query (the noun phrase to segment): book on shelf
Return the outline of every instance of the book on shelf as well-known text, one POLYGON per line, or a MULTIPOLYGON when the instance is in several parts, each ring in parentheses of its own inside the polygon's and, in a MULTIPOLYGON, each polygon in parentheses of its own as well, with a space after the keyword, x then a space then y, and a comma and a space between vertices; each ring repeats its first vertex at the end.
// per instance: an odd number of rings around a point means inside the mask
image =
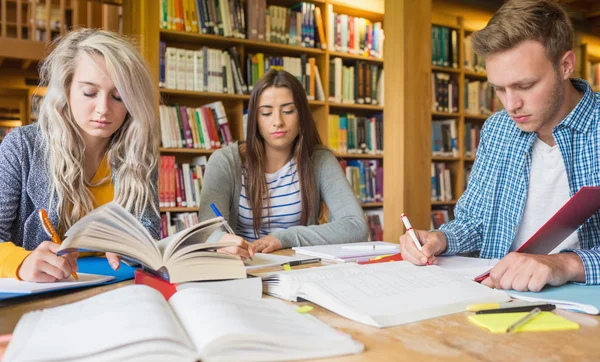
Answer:
POLYGON ((236 49, 232 47, 225 50, 209 48, 205 46, 197 50, 183 49, 169 46, 162 40, 159 46, 159 87, 169 89, 202 92, 209 92, 229 94, 245 94, 250 93, 241 72, 239 56, 236 49))
POLYGON ((466 115, 477 115, 488 116, 503 109, 503 105, 495 95, 493 90, 487 81, 472 81, 466 80, 464 92, 465 94, 465 102, 464 107, 466 115))
POLYGON ((348 182, 354 193, 360 203, 383 202, 383 167, 380 160, 339 160, 340 164, 348 182))
POLYGON ((350 104, 383 105, 383 66, 362 61, 354 61, 352 65, 346 66, 340 57, 335 57, 330 59, 329 88, 329 100, 334 103, 341 104, 350 104))
POLYGON ((356 55, 378 58, 383 58, 383 49, 384 33, 381 22, 373 22, 364 18, 334 12, 333 8, 333 4, 328 4, 329 23, 328 32, 329 36, 327 40, 329 44, 327 48, 340 52, 356 55))
POLYGON ((453 209, 451 206, 437 206, 431 210, 431 229, 439 229, 442 225, 447 223, 454 218, 453 209))
POLYGON ((270 69, 285 70, 297 78, 304 88, 308 99, 321 101, 325 100, 324 90, 318 67, 316 63, 316 58, 303 55, 299 57, 281 56, 272 56, 261 53, 250 53, 247 57, 247 81, 251 89, 262 76, 270 69))
POLYGON ((459 97, 458 79, 447 73, 434 71, 431 75, 432 93, 432 111, 437 112, 454 113, 458 113, 459 97))
POLYGON ((171 106, 165 105, 160 105, 159 110, 161 134, 161 143, 164 148, 176 148, 217 149, 225 146, 234 143, 229 124, 228 118, 223 104, 220 100, 197 108, 182 106, 175 104, 171 106))
POLYGON ((480 139, 481 127, 480 125, 469 122, 465 122, 465 137, 464 141, 465 149, 465 157, 469 157, 474 158, 476 154, 480 139))
POLYGON ((238 296, 233 297, 202 289, 192 288, 179 291, 167 301, 159 292, 145 285, 131 285, 116 289, 70 304, 28 313, 22 316, 17 325, 4 357, 9 360, 64 361, 70 360, 87 361, 110 360, 211 361, 286 361, 330 357, 363 352, 364 346, 349 335, 334 329, 308 314, 297 313, 293 307, 277 300, 250 299, 238 296), (49 331, 61 338, 47 338, 49 331))
POLYGON ((207 161, 205 156, 194 157, 191 163, 182 163, 180 164, 175 162, 175 156, 160 156, 159 191, 159 207, 197 207, 199 204, 200 193, 202 186, 203 176, 207 161))
POLYGON ((458 30, 434 25, 432 27, 432 66, 458 68, 459 64, 458 59, 458 30))
POLYGON ((470 304, 508 301, 510 298, 505 292, 489 288, 450 271, 444 270, 437 266, 419 267, 403 261, 361 265, 354 263, 344 263, 321 267, 282 272, 257 274, 263 279, 263 288, 265 293, 285 300, 296 301, 300 299, 307 300, 342 316, 360 323, 380 328, 405 324, 464 311, 466 306, 470 304))
POLYGON ((383 209, 376 209, 372 210, 366 210, 365 214, 367 221, 369 232, 369 241, 379 241, 383 240, 383 226, 384 228, 383 221, 384 220, 383 213, 383 209))
POLYGON ((485 73, 486 68, 485 67, 485 59, 477 54, 472 47, 471 35, 466 35, 464 38, 464 69, 470 71, 481 73, 485 73))
POLYGON ((452 175, 450 170, 445 163, 441 162, 433 162, 431 165, 431 201, 450 201, 453 199, 452 186, 452 175))
POLYGON ((432 123, 432 156, 441 156, 458 157, 459 155, 457 132, 457 121, 453 118, 448 120, 434 120, 432 123))
POLYGON ((328 118, 329 140, 328 145, 334 150, 342 153, 373 154, 383 154, 383 114, 379 113, 370 117, 356 116, 351 113, 346 114, 330 114, 328 118))
POLYGON ((81 249, 103 252, 112 252, 139 263, 160 277, 172 283, 178 283, 190 281, 231 279, 246 277, 244 265, 239 256, 216 252, 220 248, 234 245, 234 242, 210 242, 211 235, 225 231, 225 220, 221 217, 214 218, 195 225, 175 235, 156 241, 139 221, 116 202, 111 202, 95 209, 75 223, 66 233, 66 237, 59 249, 59 255, 81 249))

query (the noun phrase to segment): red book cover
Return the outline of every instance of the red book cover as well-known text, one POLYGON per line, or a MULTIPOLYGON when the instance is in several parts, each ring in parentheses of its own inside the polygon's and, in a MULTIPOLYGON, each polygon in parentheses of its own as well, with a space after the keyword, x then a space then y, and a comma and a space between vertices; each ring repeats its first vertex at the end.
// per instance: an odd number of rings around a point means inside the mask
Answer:
POLYGON ((166 300, 169 300, 171 296, 175 294, 177 290, 177 284, 172 284, 159 277, 156 276, 144 270, 139 269, 134 271, 134 276, 135 284, 143 284, 151 287, 155 289, 160 292, 164 296, 166 300))

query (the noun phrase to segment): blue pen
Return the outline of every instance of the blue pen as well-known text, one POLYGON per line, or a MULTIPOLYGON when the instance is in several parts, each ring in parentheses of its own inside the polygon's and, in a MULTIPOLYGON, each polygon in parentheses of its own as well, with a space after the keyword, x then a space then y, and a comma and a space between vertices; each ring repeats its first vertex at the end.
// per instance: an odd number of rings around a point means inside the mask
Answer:
MULTIPOLYGON (((223 217, 223 216, 214 203, 211 203, 210 206, 213 211, 217 217, 223 217)), ((224 227, 225 226, 226 231, 230 234, 235 235, 235 233, 233 229, 230 226, 226 220, 224 227)), ((249 256, 249 260, 253 260, 253 258, 249 256)))

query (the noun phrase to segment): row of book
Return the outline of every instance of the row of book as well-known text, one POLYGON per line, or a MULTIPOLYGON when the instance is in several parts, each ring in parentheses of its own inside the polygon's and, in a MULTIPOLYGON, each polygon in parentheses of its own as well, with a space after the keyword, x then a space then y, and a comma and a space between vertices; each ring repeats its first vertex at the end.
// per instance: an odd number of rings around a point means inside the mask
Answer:
POLYGON ((185 148, 210 149, 217 149, 235 142, 231 134, 228 119, 222 102, 218 101, 197 108, 182 106, 176 104, 172 106, 160 105, 159 110, 162 147, 169 148, 185 148))
POLYGON ((377 114, 371 117, 357 116, 350 113, 348 114, 330 114, 328 120, 328 143, 330 148, 340 153, 377 154, 383 154, 383 114, 377 114))
POLYGON ((369 233, 369 241, 383 241, 383 209, 376 209, 372 210, 365 210, 365 216, 367 220, 368 227, 369 233))
POLYGON ((287 71, 294 75, 304 85, 308 99, 325 101, 325 94, 318 67, 315 58, 304 55, 297 57, 290 57, 266 56, 262 53, 247 54, 246 63, 246 72, 245 77, 240 66, 238 53, 234 47, 225 50, 215 49, 204 47, 199 50, 193 50, 167 47, 165 42, 160 42, 159 69, 159 87, 170 89, 231 94, 248 94, 252 91, 253 87, 266 71, 273 68, 287 71))
POLYGON ((485 64, 485 59, 482 57, 476 54, 472 47, 472 40, 471 35, 467 35, 464 39, 464 69, 470 71, 480 73, 485 73, 486 69, 485 64))
MULTIPOLYGON (((326 43, 321 10, 313 4, 302 2, 290 8, 272 5, 268 6, 264 12, 265 16, 265 31, 264 38, 267 42, 271 42, 296 46, 326 49, 326 43)), ((256 37, 262 40, 260 34, 256 37)))
POLYGON ((452 192, 452 176, 450 170, 445 163, 441 162, 433 162, 431 165, 431 201, 451 201, 453 193, 452 192))
POLYGON ((433 25, 431 37, 432 39, 432 65, 436 66, 458 68, 459 66, 458 53, 459 55, 458 46, 458 31, 455 29, 433 25))
POLYGON ((503 105, 495 95, 493 88, 485 81, 465 81, 464 98, 464 108, 466 114, 483 115, 490 115, 503 109, 503 105))
POLYGON ((305 89, 308 100, 314 100, 325 101, 325 96, 324 89, 319 70, 314 57, 308 57, 304 54, 299 57, 287 57, 269 56, 262 53, 256 53, 254 54, 249 54, 247 59, 248 68, 247 70, 249 89, 252 90, 257 81, 262 77, 264 73, 271 69, 284 70, 295 76, 303 85, 305 89))
POLYGON ((383 49, 384 33, 381 22, 372 22, 367 19, 333 12, 333 5, 329 3, 328 41, 329 49, 341 52, 346 53, 377 58, 383 58, 383 49))
POLYGON ((590 85, 592 85, 596 90, 599 89, 600 85, 600 63, 594 63, 590 61, 589 60, 586 64, 587 69, 588 79, 586 79, 590 85))
POLYGON ((431 76, 432 98, 432 111, 436 112, 457 113, 459 110, 459 91, 458 80, 447 73, 441 72, 432 72, 431 76))
POLYGON ((249 89, 242 74, 238 53, 234 47, 224 50, 205 47, 195 50, 168 47, 165 42, 161 41, 159 52, 159 87, 191 91, 210 92, 234 94, 242 94, 249 93, 249 89))
MULTIPOLYGON (((448 67, 458 69, 459 67, 459 38, 458 30, 434 25, 433 24, 431 37, 432 45, 432 66, 448 67)), ((485 73, 485 63, 484 58, 477 55, 472 48, 472 39, 471 35, 466 35, 463 40, 463 68, 466 70, 481 73, 485 73)))
POLYGON ((436 120, 432 122, 432 156, 438 156, 459 157, 459 152, 457 134, 457 123, 455 119, 451 119, 447 120, 436 120))
POLYGON ((348 181, 355 195, 360 203, 382 202, 383 198, 383 168, 380 160, 339 160, 348 181))
POLYGON ((198 212, 188 212, 176 213, 166 212, 161 214, 160 235, 161 239, 171 236, 190 227, 199 223, 198 212))
POLYGON ((159 207, 198 207, 202 185, 203 176, 207 161, 206 156, 199 156, 194 158, 191 163, 177 163, 174 156, 160 156, 159 191, 159 207))
POLYGON ((384 78, 383 73, 383 66, 360 61, 355 62, 352 66, 345 66, 341 58, 335 57, 330 60, 329 87, 329 101, 344 104, 362 104, 383 105, 384 78))
POLYGON ((480 140, 481 126, 478 124, 473 124, 469 122, 465 122, 465 137, 464 141, 465 153, 465 157, 475 157, 480 140))

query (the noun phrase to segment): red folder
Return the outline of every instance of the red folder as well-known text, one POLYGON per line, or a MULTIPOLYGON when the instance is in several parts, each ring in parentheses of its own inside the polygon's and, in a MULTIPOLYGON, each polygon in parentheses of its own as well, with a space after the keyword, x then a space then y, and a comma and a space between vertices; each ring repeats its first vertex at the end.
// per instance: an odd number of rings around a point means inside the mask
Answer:
MULTIPOLYGON (((584 186, 559 209, 531 238, 516 251, 519 252, 533 254, 548 254, 557 247, 563 241, 583 224, 595 213, 600 209, 600 187, 584 186)), ((474 280, 479 282, 487 278, 490 273, 485 273, 474 280)))

